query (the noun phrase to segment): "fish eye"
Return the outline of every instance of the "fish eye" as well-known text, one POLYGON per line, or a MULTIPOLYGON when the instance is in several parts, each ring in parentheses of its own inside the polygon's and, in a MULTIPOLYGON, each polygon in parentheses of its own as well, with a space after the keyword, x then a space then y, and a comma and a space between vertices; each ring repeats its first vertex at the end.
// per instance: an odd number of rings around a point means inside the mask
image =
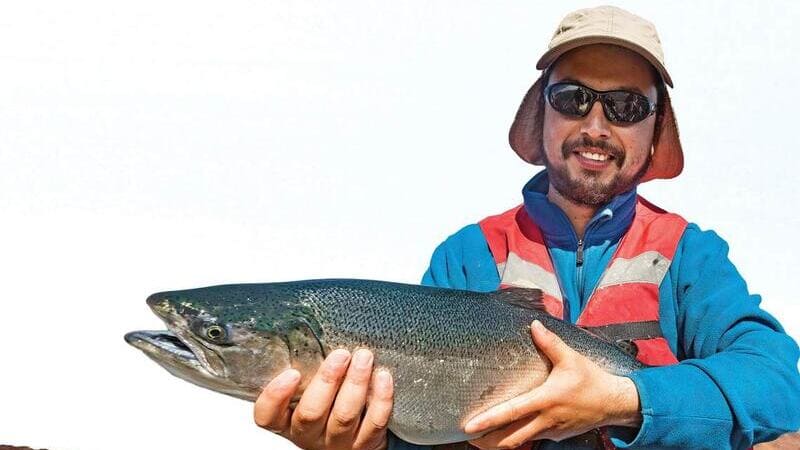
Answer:
POLYGON ((211 325, 207 327, 205 333, 207 338, 213 341, 217 341, 224 340, 226 336, 226 331, 222 326, 214 324, 216 325, 211 325))

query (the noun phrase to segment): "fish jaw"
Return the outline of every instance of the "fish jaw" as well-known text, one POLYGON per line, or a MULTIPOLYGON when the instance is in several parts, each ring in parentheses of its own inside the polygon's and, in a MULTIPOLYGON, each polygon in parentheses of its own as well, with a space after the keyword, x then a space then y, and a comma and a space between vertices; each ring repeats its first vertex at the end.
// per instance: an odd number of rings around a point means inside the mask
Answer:
POLYGON ((227 394, 245 400, 254 401, 258 395, 257 391, 239 385, 226 378, 211 372, 200 361, 195 353, 180 339, 173 332, 161 330, 157 331, 136 331, 125 334, 125 339, 129 344, 138 349, 173 375, 198 386, 227 394))

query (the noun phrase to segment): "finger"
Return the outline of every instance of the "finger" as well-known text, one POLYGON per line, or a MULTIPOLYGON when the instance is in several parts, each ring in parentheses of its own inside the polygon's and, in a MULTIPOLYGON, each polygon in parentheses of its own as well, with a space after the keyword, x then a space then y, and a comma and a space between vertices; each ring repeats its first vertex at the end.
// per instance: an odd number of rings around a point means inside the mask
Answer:
POLYGON ((534 415, 515 422, 504 428, 490 432, 480 438, 469 442, 480 448, 515 448, 526 442, 546 439, 550 440, 559 441, 584 433, 592 428, 570 430, 564 427, 559 427, 553 419, 543 415, 534 415))
POLYGON ((391 374, 387 371, 383 370, 377 370, 375 374, 371 392, 369 396, 367 409, 357 436, 353 446, 356 449, 373 449, 378 448, 380 443, 385 439, 390 416, 392 411, 393 401, 393 382, 391 374))
POLYGON ((465 433, 470 434, 480 433, 506 425, 524 418, 533 414, 547 407, 549 400, 543 393, 541 389, 535 389, 500 404, 494 406, 487 411, 483 412, 469 420, 464 429, 465 433))
POLYGON ((561 340, 558 335, 548 330, 536 319, 531 325, 531 331, 535 346, 542 351, 555 366, 568 357, 574 351, 561 340))
POLYGON ((516 421, 501 429, 493 431, 479 438, 469 441, 469 443, 483 450, 494 449, 514 449, 533 439, 538 426, 536 418, 525 418, 516 421))
MULTIPOLYGON (((301 443, 310 442, 315 442, 323 435, 329 412, 337 391, 346 371, 350 357, 349 351, 338 349, 331 352, 322 364, 308 385, 292 415, 291 422, 291 435, 301 443)), ((298 446, 305 447, 297 442, 298 446)))
POLYGON ((372 372, 373 356, 369 350, 361 349, 354 353, 345 378, 337 394, 334 405, 328 419, 326 433, 326 443, 328 448, 351 448, 366 401, 369 384, 372 372))
POLYGON ((254 420, 257 425, 270 431, 277 433, 281 433, 288 430, 289 420, 291 412, 288 406, 298 387, 301 377, 299 372, 294 369, 290 369, 283 372, 276 377, 264 388, 255 402, 254 411, 254 420))

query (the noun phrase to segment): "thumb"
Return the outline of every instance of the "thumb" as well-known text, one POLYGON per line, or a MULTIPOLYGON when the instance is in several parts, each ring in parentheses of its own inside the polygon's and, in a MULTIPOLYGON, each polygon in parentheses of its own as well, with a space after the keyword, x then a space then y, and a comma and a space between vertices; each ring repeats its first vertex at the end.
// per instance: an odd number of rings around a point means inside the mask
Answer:
POLYGON ((561 340, 559 336, 545 328, 543 324, 535 319, 531 325, 531 331, 533 340, 536 347, 544 353, 547 358, 551 361, 555 366, 572 354, 574 351, 561 340))

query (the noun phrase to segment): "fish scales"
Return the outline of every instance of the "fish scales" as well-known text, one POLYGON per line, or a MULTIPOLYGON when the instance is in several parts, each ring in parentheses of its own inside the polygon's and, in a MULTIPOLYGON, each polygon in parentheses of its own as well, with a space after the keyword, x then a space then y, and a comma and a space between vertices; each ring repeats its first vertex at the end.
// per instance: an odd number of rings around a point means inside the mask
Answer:
POLYGON ((391 371, 395 385, 394 407, 388 428, 406 441, 421 444, 440 444, 473 439, 462 430, 466 420, 484 409, 527 391, 544 382, 551 365, 533 346, 528 325, 537 319, 575 349, 614 374, 625 374, 642 366, 622 350, 574 326, 553 318, 541 310, 539 290, 511 289, 488 294, 369 280, 332 280, 229 285, 154 294, 147 301, 178 339, 197 356, 197 361, 175 362, 159 354, 177 341, 129 334, 126 338, 174 374, 195 384, 252 401, 265 383, 288 366, 299 368, 306 383, 326 354, 337 348, 369 348, 374 352, 376 367, 391 371), (225 334, 227 341, 209 342, 211 328, 225 334), (142 344, 147 338, 157 343, 142 344))
POLYGON ((371 348, 375 353, 376 366, 388 368, 396 382, 395 411, 389 427, 402 438, 419 443, 448 442, 463 440, 469 437, 458 429, 470 415, 486 407, 525 391, 542 382, 548 370, 547 364, 540 358, 531 342, 528 326, 538 312, 490 299, 486 295, 439 289, 420 288, 410 295, 405 288, 385 283, 355 283, 345 286, 328 287, 313 283, 305 293, 307 301, 322 311, 320 323, 325 341, 333 348, 371 348))

